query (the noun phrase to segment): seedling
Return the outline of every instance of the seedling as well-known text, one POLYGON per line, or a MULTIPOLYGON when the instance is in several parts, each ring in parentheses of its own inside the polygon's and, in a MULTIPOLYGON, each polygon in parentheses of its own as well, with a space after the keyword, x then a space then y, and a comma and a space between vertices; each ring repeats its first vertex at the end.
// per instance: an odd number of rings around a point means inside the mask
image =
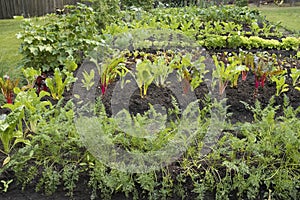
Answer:
POLYGON ((90 74, 86 71, 83 72, 84 79, 81 80, 83 84, 82 88, 83 87, 84 87, 89 91, 94 84, 95 83, 94 81, 95 71, 92 69, 90 72, 90 74))
POLYGON ((126 60, 124 56, 120 56, 122 57, 117 57, 107 61, 108 62, 98 64, 94 59, 94 61, 98 68, 98 69, 100 76, 100 84, 102 95, 104 95, 106 91, 109 84, 114 81, 117 76, 121 74, 124 76, 125 76, 127 71, 125 65, 126 60), (122 69, 124 73, 119 73, 122 72, 122 69))
POLYGON ((276 84, 276 96, 279 96, 281 93, 286 92, 289 90, 289 85, 285 83, 286 78, 285 78, 284 74, 287 72, 285 71, 281 74, 283 75, 277 76, 273 76, 271 77, 271 81, 275 82, 276 84))
POLYGON ((63 71, 63 74, 57 67, 54 72, 54 77, 52 78, 46 78, 45 82, 50 91, 53 98, 53 99, 57 100, 61 99, 65 89, 68 85, 76 81, 76 79, 71 72, 65 71, 63 71))
POLYGON ((300 83, 300 69, 294 68, 292 68, 291 71, 290 77, 291 75, 293 87, 296 87, 294 88, 300 91, 300 87, 298 86, 300 83))

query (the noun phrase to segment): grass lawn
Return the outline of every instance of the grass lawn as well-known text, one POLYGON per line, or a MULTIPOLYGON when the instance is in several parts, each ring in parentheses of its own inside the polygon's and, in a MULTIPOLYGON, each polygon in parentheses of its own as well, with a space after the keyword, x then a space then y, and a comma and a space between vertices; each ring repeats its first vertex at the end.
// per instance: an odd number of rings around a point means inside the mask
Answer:
POLYGON ((16 38, 16 34, 20 31, 21 31, 21 27, 20 26, 22 22, 21 20, 11 19, 7 20, 0 20, 0 75, 7 74, 13 77, 17 77, 20 73, 21 72, 17 68, 22 57, 20 53, 19 54, 19 49, 21 41, 20 41, 16 38))
POLYGON ((285 28, 289 30, 297 33, 300 34, 300 6, 294 7, 286 7, 286 5, 282 6, 282 7, 267 5, 262 5, 262 6, 258 8, 262 13, 262 14, 266 16, 267 20, 274 23, 281 22, 281 25, 285 28))

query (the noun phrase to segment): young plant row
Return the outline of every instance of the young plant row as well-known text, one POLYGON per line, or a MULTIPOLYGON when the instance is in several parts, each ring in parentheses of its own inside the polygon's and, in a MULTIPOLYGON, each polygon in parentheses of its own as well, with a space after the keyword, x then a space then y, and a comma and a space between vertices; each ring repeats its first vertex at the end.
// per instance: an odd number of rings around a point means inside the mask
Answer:
MULTIPOLYGON (((191 11, 189 12, 182 9, 177 13, 173 11, 171 15, 166 9, 156 9, 153 13, 139 11, 142 13, 130 13, 126 12, 122 22, 116 23, 123 28, 139 28, 148 26, 152 27, 176 30, 180 30, 184 32, 190 36, 201 35, 215 34, 220 35, 226 35, 237 34, 248 37, 250 36, 273 37, 279 38, 283 35, 278 29, 278 25, 271 24, 265 20, 261 20, 257 18, 253 18, 250 22, 234 21, 236 20, 230 19, 226 20, 225 18, 216 20, 209 20, 207 21, 202 19, 202 15, 197 10, 193 10, 190 8, 186 8, 191 11), (183 14, 182 11, 186 11, 183 14)), ((112 27, 109 33, 114 33, 114 28, 112 27)), ((230 7, 225 7, 223 11, 227 8, 230 12, 230 7)), ((207 10, 202 9, 204 13, 207 10)), ((248 12, 252 12, 249 9, 248 12)))
MULTIPOLYGON (((36 102, 39 106, 30 114, 38 121, 35 131, 27 145, 17 150, 0 170, 2 174, 7 170, 13 171, 17 179, 6 179, 8 187, 11 180, 17 181, 24 188, 32 186, 49 196, 54 193, 61 187, 71 199, 80 181, 79 177, 84 176, 88 187, 91 191, 91 199, 112 199, 114 194, 123 193, 126 197, 136 199, 169 199, 177 197, 183 199, 204 199, 210 194, 216 199, 230 199, 234 197, 251 199, 264 198, 287 199, 296 199, 299 195, 299 145, 300 121, 297 117, 300 110, 289 107, 288 99, 286 97, 283 106, 284 115, 279 118, 275 117, 278 107, 273 106, 274 98, 270 100, 270 104, 264 108, 257 101, 254 107, 244 104, 253 114, 255 120, 251 123, 235 124, 223 124, 223 135, 215 146, 209 146, 214 150, 205 157, 201 157, 201 149, 205 146, 203 138, 208 131, 209 126, 216 122, 206 117, 212 108, 220 106, 218 102, 207 101, 203 109, 199 111, 197 135, 192 139, 185 153, 175 163, 147 173, 129 173, 110 168, 100 162, 84 149, 73 122, 74 118, 74 105, 70 100, 64 107, 59 102, 55 107, 48 103, 48 106, 36 102)), ((136 137, 121 130, 116 119, 107 117, 104 108, 100 101, 97 107, 97 121, 104 128, 99 130, 110 142, 130 151, 141 153, 155 151, 161 148, 174 138, 174 133, 179 130, 171 125, 150 138, 136 137)), ((150 119, 136 116, 134 122, 142 128, 147 128, 150 119)), ((90 134, 90 142, 97 143, 99 136, 90 134)), ((180 123, 183 129, 188 130, 191 125, 187 123, 180 123)), ((132 116, 124 115, 128 120, 132 122, 132 116)), ((91 125, 96 122, 84 121, 91 125)), ((159 115, 154 109, 152 114, 159 115)))
POLYGON ((230 53, 224 52, 213 55, 213 59, 216 67, 216 69, 213 73, 218 80, 219 84, 219 93, 222 94, 225 90, 229 83, 233 87, 238 87, 238 83, 241 75, 241 81, 245 81, 248 74, 254 75, 255 84, 254 92, 254 96, 256 96, 259 87, 264 87, 266 81, 269 80, 276 83, 276 96, 279 96, 281 93, 286 92, 292 87, 299 91, 300 79, 300 72, 299 63, 293 63, 289 68, 285 68, 286 60, 278 58, 276 54, 272 54, 272 55, 267 52, 259 52, 255 54, 249 52, 245 52, 241 51, 238 53, 230 53), (286 80, 289 77, 292 81, 288 84, 286 80))
POLYGON ((151 13, 135 14, 140 17, 132 17, 125 15, 124 19, 108 26, 103 31, 104 35, 114 35, 131 31, 134 29, 140 30, 153 28, 169 30, 173 30, 186 35, 199 41, 199 44, 209 49, 224 48, 232 48, 236 49, 240 48, 251 49, 272 49, 291 50, 298 51, 300 44, 300 39, 296 37, 283 37, 281 32, 277 30, 276 26, 271 25, 264 21, 260 22, 254 19, 251 23, 245 25, 240 22, 224 21, 221 20, 217 21, 202 21, 200 15, 194 10, 190 11, 195 13, 187 13, 180 15, 181 12, 174 13, 174 15, 168 14, 168 11, 163 10, 151 13), (261 28, 259 24, 264 24, 261 28), (272 37, 275 39, 267 39, 272 37))
MULTIPOLYGON (((204 80, 205 74, 210 71, 205 65, 206 58, 200 55, 195 59, 195 55, 188 53, 175 53, 171 51, 152 53, 146 53, 142 51, 129 52, 125 51, 114 58, 108 60, 103 63, 97 63, 99 71, 83 72, 83 76, 82 85, 88 90, 99 81, 101 89, 102 95, 104 95, 109 85, 116 80, 118 76, 122 81, 122 87, 126 87, 125 78, 129 73, 135 80, 140 90, 140 95, 143 97, 147 95, 147 90, 150 85, 154 84, 159 87, 165 87, 169 76, 173 73, 175 73, 179 81, 190 85, 192 89, 197 88, 204 80), (95 73, 99 73, 100 80, 94 80, 95 73)), ((233 87, 237 87, 240 76, 242 81, 246 80, 247 74, 254 75, 255 79, 255 86, 254 91, 257 92, 259 86, 264 87, 266 81, 269 80, 276 83, 277 92, 277 96, 284 92, 288 91, 289 87, 293 87, 299 91, 299 73, 300 75, 299 63, 292 63, 288 70, 285 66, 290 63, 276 55, 265 52, 258 53, 245 52, 241 51, 238 53, 218 53, 212 56, 216 69, 212 72, 213 76, 212 79, 217 80, 220 94, 221 96, 229 84, 233 87), (290 77, 292 80, 290 85, 285 80, 290 77)), ((28 68, 22 70, 28 84, 22 87, 22 91, 34 88, 38 94, 42 91, 50 92, 51 97, 55 100, 61 99, 65 91, 70 89, 70 85, 76 81, 72 72, 76 70, 77 66, 74 62, 68 62, 63 70, 57 68, 54 70, 53 77, 47 77, 47 75, 39 70, 28 68)), ((18 85, 19 80, 12 80, 8 77, 0 78, 0 85, 1 91, 8 103, 12 105, 14 97, 14 90, 18 85)))

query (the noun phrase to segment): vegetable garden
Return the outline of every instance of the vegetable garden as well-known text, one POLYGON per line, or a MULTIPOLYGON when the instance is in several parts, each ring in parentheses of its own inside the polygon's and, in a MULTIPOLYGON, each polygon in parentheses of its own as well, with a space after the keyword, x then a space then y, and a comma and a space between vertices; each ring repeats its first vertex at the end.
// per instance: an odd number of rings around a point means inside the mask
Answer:
POLYGON ((126 10, 120 10, 113 1, 107 1, 106 9, 99 9, 100 1, 92 1, 91 6, 79 3, 75 6, 67 6, 61 13, 46 15, 44 23, 36 24, 29 19, 24 20, 22 31, 16 36, 23 41, 20 50, 23 56, 22 65, 22 79, 18 80, 5 76, 0 78, 0 87, 5 100, 0 109, 0 153, 1 169, 0 178, 1 198, 9 200, 11 195, 20 199, 30 195, 34 198, 55 199, 252 199, 300 199, 300 193, 300 37, 295 34, 280 31, 279 25, 270 23, 256 10, 231 5, 158 8, 145 10, 136 7, 126 10), (161 151, 163 149, 170 149, 178 154, 174 160, 168 153, 159 163, 150 156, 137 161, 130 157, 131 153, 146 155, 161 151), (108 151, 105 143, 118 147, 108 151), (19 197, 13 194, 22 190, 19 197), (151 129, 157 130, 150 136, 151 129), (116 6, 112 13, 110 6, 116 6), (146 168, 150 165, 156 169, 146 168))

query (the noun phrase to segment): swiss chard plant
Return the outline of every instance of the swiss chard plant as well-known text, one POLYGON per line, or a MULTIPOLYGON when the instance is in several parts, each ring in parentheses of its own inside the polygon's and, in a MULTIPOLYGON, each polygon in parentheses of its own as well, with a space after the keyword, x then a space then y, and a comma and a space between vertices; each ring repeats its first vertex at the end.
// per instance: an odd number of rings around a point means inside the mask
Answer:
POLYGON ((136 67, 136 71, 134 74, 134 76, 136 80, 136 82, 140 90, 140 95, 141 97, 145 97, 147 93, 148 88, 153 81, 155 77, 152 70, 152 64, 150 60, 144 59, 146 60, 137 60, 136 67))
POLYGON ((242 72, 246 70, 246 66, 242 65, 238 65, 240 64, 240 61, 231 61, 227 63, 223 61, 220 61, 218 60, 216 55, 213 55, 212 59, 213 58, 216 68, 213 72, 213 77, 217 79, 219 93, 221 96, 224 92, 229 83, 231 83, 232 86, 236 86, 238 78, 241 73, 242 72))
POLYGON ((41 91, 38 95, 34 88, 31 88, 25 91, 22 90, 18 88, 15 88, 14 91, 16 95, 15 101, 14 104, 6 104, 2 106, 5 108, 9 108, 13 113, 21 107, 23 108, 25 114, 24 114, 22 119, 22 123, 24 126, 23 133, 26 134, 30 132, 36 132, 36 129, 37 125, 42 118, 45 111, 52 108, 52 104, 48 101, 42 101, 41 99, 46 96, 47 96, 51 95, 47 92, 45 91, 41 91))
POLYGON ((0 150, 0 151, 6 155, 8 157, 4 160, 3 165, 7 164, 10 160, 10 158, 9 154, 14 146, 19 143, 21 143, 30 144, 29 140, 24 137, 22 124, 22 120, 24 116, 24 111, 23 106, 21 106, 16 109, 7 115, 2 115, 0 121, 0 139, 4 149, 0 150))
POLYGON ((255 95, 260 85, 263 88, 265 84, 266 80, 274 75, 279 75, 285 72, 277 61, 277 58, 275 54, 271 55, 270 56, 267 52, 264 52, 257 54, 254 58, 255 67, 251 69, 253 72, 255 76, 255 95))
POLYGON ((286 70, 283 70, 281 74, 276 76, 271 76, 271 81, 276 83, 276 96, 278 96, 282 93, 287 92, 289 90, 289 86, 286 82, 286 70))
POLYGON ((59 68, 55 68, 54 73, 54 77, 52 78, 48 77, 45 81, 47 87, 48 87, 52 97, 54 98, 52 99, 58 100, 62 98, 63 96, 64 91, 69 87, 71 83, 75 82, 77 78, 74 77, 72 72, 67 71, 65 70, 61 71, 59 68))
POLYGON ((294 88, 300 91, 300 69, 294 68, 292 68, 291 71, 290 76, 292 79, 292 84, 294 88))
POLYGON ((17 80, 12 80, 9 76, 5 75, 2 79, 0 76, 0 85, 1 91, 5 98, 7 103, 12 104, 13 102, 13 98, 14 94, 13 92, 14 88, 18 86, 19 81, 17 80))
POLYGON ((100 74, 100 83, 101 91, 102 95, 104 95, 110 83, 112 83, 118 76, 119 75, 123 75, 120 78, 124 77, 128 71, 126 67, 125 66, 126 58, 123 56, 117 56, 117 57, 110 59, 107 60, 103 63, 98 64, 97 61, 94 60, 95 63, 98 69, 98 73, 100 74))
POLYGON ((22 88, 23 90, 27 90, 31 88, 36 88, 36 92, 39 94, 42 91, 48 91, 48 87, 46 85, 45 81, 47 77, 45 73, 41 73, 41 70, 37 70, 31 67, 29 68, 23 68, 22 70, 25 77, 27 81, 27 85, 23 86, 22 88))

